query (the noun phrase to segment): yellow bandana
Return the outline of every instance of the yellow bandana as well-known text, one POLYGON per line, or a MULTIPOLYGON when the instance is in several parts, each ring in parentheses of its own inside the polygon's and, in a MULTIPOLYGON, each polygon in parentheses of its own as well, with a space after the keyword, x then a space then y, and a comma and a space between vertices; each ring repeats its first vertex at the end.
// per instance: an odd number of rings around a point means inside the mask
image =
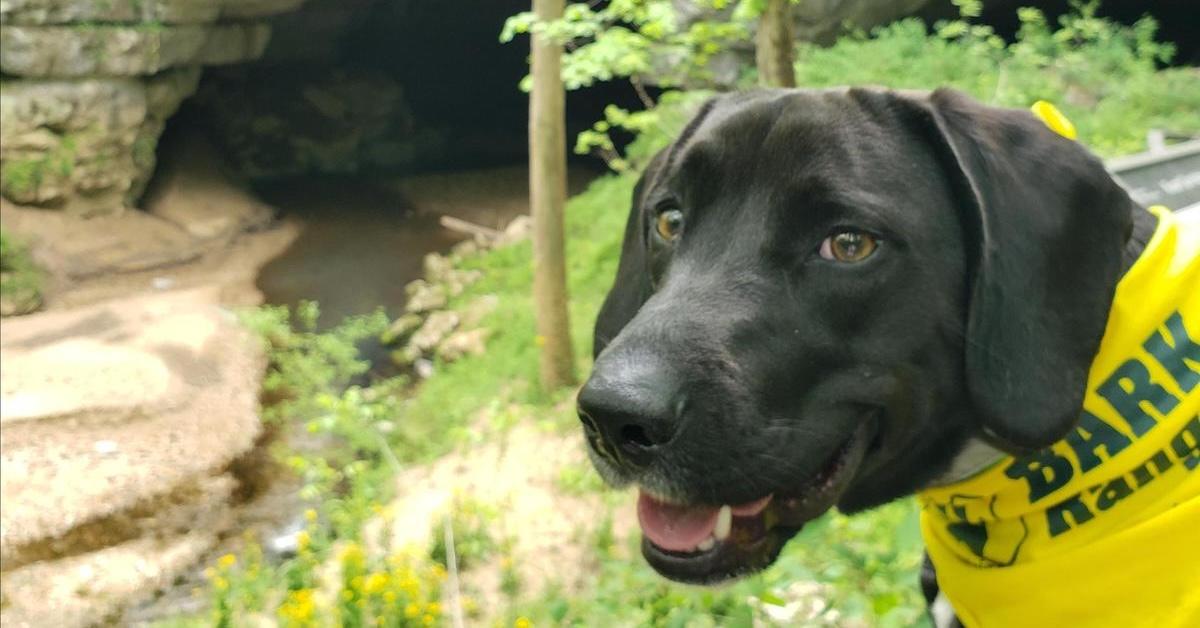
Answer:
POLYGON ((1118 285, 1103 341, 1091 367, 1081 419, 1071 435, 1044 450, 1016 458, 1008 457, 973 478, 920 492, 922 532, 941 587, 964 624, 972 628, 1044 626, 1200 627, 1200 439, 1200 210, 1174 216, 1164 208, 1152 208, 1160 222, 1146 249, 1118 285))

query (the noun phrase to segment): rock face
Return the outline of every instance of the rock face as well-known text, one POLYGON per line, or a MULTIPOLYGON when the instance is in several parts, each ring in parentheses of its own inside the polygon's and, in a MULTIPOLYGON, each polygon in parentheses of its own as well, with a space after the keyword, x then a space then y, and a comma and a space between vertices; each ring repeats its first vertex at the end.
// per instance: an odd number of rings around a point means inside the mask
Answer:
POLYGON ((114 0, 103 2, 76 0, 6 0, 0 3, 0 71, 4 76, 0 102, 0 194, 15 203, 64 209, 75 215, 115 214, 138 200, 155 165, 155 148, 166 120, 197 87, 201 67, 237 63, 258 58, 268 46, 271 28, 264 17, 297 8, 304 0, 114 0))
POLYGON ((226 471, 231 461, 250 450, 260 430, 257 408, 258 384, 264 365, 261 349, 217 303, 216 288, 123 299, 78 309, 43 313, 5 322, 0 348, 0 421, 5 439, 0 457, 0 559, 4 561, 3 585, 5 601, 0 620, 5 625, 88 625, 165 584, 203 553, 229 525, 228 504, 235 482, 226 471))

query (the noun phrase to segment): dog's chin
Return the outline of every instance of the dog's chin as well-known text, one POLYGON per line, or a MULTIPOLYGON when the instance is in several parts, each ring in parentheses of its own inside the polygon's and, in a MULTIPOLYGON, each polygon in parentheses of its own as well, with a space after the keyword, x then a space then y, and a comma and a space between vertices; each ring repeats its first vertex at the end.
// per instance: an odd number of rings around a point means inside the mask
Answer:
POLYGON ((653 495, 653 486, 639 494, 638 513, 643 532, 642 553, 649 564, 663 576, 676 581, 694 584, 712 584, 760 571, 773 563, 786 543, 809 521, 823 514, 833 506, 853 479, 874 436, 877 425, 874 420, 863 420, 816 474, 796 486, 778 490, 757 500, 740 505, 712 506, 669 503, 653 495))

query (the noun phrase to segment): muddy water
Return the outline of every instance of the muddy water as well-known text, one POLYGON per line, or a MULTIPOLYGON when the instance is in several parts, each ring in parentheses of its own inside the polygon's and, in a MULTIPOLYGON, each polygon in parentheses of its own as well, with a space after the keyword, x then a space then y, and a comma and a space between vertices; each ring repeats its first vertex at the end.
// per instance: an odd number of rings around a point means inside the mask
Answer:
MULTIPOLYGON (((333 325, 347 315, 364 314, 382 306, 393 317, 403 309, 405 300, 404 285, 422 276, 422 259, 429 252, 444 252, 468 236, 440 227, 439 216, 448 215, 493 229, 503 229, 514 217, 528 212, 527 171, 522 167, 501 168, 390 179, 354 177, 307 178, 275 182, 257 189, 265 201, 279 208, 287 219, 300 223, 303 232, 284 253, 263 268, 256 283, 268 303, 293 305, 302 300, 316 300, 321 304, 323 326, 333 325)), ((570 193, 578 193, 597 172, 575 168, 570 175, 570 193)))

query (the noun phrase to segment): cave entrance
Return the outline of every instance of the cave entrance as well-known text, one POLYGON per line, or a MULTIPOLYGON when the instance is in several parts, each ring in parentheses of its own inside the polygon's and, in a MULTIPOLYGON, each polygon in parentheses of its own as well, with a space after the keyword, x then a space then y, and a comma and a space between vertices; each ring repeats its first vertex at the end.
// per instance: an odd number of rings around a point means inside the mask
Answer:
MULTIPOLYGON (((425 255, 445 251, 470 235, 441 226, 445 215, 488 229, 500 230, 528 210, 527 153, 527 98, 516 86, 526 71, 526 43, 499 44, 498 35, 507 17, 529 7, 526 1, 478 0, 462 11, 448 12, 441 3, 370 0, 310 0, 295 11, 271 17, 271 41, 256 62, 206 68, 197 91, 169 121, 158 150, 160 166, 146 199, 153 199, 157 184, 181 163, 198 164, 197 151, 213 149, 222 161, 221 169, 300 227, 300 234, 285 252, 262 268, 257 285, 269 303, 294 305, 305 299, 320 302, 325 325, 383 306, 393 316, 404 310, 406 284, 422 275, 425 255)), ((610 85, 569 96, 569 136, 601 117, 603 105, 613 102, 633 107, 637 95, 626 85, 610 85)), ((571 193, 577 192, 604 168, 598 159, 574 158, 571 167, 571 193)))

